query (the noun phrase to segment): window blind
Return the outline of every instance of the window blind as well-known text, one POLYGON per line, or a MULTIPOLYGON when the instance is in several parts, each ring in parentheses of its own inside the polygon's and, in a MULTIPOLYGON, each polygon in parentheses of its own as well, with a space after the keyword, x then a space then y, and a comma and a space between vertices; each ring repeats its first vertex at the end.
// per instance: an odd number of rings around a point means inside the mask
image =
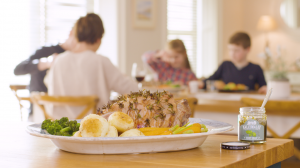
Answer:
POLYGON ((167 5, 167 24, 168 36, 168 40, 179 39, 183 41, 187 50, 187 52, 190 64, 192 68, 193 72, 196 72, 197 60, 197 0, 168 0, 167 5))
POLYGON ((87 13, 93 12, 93 8, 94 0, 41 0, 44 1, 44 7, 42 4, 40 11, 42 11, 40 17, 42 21, 44 21, 41 25, 41 29, 45 28, 41 31, 42 35, 41 40, 43 40, 45 44, 56 44, 60 42, 64 42, 68 37, 70 31, 79 17, 83 16, 87 13))

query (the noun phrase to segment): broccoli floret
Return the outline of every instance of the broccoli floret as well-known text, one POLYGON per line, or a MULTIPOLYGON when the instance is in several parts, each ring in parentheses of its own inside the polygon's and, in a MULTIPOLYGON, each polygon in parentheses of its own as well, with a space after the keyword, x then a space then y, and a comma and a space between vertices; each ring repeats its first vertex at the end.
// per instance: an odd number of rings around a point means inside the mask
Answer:
POLYGON ((76 132, 74 132, 73 131, 72 136, 74 136, 76 132))
POLYGON ((70 121, 69 124, 70 129, 71 127, 72 132, 75 132, 79 130, 80 123, 76 123, 78 122, 75 120, 74 121, 70 121))
POLYGON ((59 123, 58 120, 56 120, 51 123, 53 124, 48 125, 48 127, 46 129, 48 133, 54 135, 59 132, 61 132, 59 131, 63 128, 62 127, 59 123))
POLYGON ((41 129, 47 129, 48 126, 52 124, 52 123, 51 119, 46 119, 48 120, 44 120, 41 126, 41 129))
POLYGON ((80 123, 77 123, 76 129, 78 132, 80 125, 80 123))
POLYGON ((61 133, 68 132, 72 132, 71 128, 70 127, 66 127, 60 130, 61 133))
POLYGON ((64 117, 59 120, 59 124, 64 128, 69 126, 69 119, 66 117, 64 117))
POLYGON ((73 135, 68 132, 58 132, 54 135, 63 136, 71 136, 73 135))
POLYGON ((76 123, 78 122, 76 120, 72 121, 68 121, 70 120, 66 117, 64 117, 59 120, 51 121, 50 119, 44 120, 41 126, 41 128, 47 130, 48 133, 52 135, 67 136, 72 136, 72 134, 78 131, 80 126, 80 123, 76 123))

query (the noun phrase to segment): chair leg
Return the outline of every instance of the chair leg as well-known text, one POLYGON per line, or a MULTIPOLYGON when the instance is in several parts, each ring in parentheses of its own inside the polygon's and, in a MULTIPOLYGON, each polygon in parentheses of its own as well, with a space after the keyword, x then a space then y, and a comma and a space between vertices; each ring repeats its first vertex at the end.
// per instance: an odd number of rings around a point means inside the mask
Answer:
POLYGON ((300 160, 300 150, 295 147, 294 148, 294 156, 300 160))
POLYGON ((267 125, 267 131, 271 133, 271 135, 275 138, 281 138, 278 134, 269 127, 267 125))
POLYGON ((296 131, 300 128, 300 122, 297 124, 285 134, 282 138, 286 138, 287 139, 288 138, 296 131))
POLYGON ((22 109, 23 105, 22 107, 21 103, 19 103, 20 107, 20 113, 21 121, 23 121, 22 116, 22 109))

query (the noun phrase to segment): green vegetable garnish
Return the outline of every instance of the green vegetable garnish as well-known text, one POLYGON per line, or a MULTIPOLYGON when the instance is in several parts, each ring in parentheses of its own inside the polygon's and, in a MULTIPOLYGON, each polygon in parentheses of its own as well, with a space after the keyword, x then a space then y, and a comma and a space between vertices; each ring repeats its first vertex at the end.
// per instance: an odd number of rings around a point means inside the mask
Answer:
POLYGON ((190 126, 180 128, 174 131, 173 134, 177 134, 191 127, 193 125, 188 125, 190 126))
POLYGON ((187 123, 182 127, 185 127, 189 124, 191 123, 189 122, 187 123))
POLYGON ((201 128, 201 132, 208 132, 208 128, 201 128))
POLYGON ((53 121, 50 125, 49 123, 48 126, 46 128, 47 132, 50 134, 54 135, 59 132, 61 132, 59 131, 63 128, 62 127, 59 123, 58 120, 53 121))
POLYGON ((42 129, 46 129, 51 123, 52 125, 52 121, 49 119, 45 120, 44 120, 41 126, 42 129))
POLYGON ((192 130, 188 130, 182 133, 185 134, 191 134, 195 132, 192 130))
POLYGON ((69 127, 67 127, 60 130, 61 133, 67 132, 70 132, 71 130, 71 128, 69 127))
POLYGON ((168 130, 172 132, 174 131, 180 126, 178 124, 173 127, 168 130))
POLYGON ((69 119, 66 117, 61 118, 59 121, 58 121, 60 125, 64 128, 69 126, 69 119))
POLYGON ((79 122, 78 124, 76 120, 72 121, 68 121, 70 120, 66 117, 64 117, 59 120, 51 121, 50 119, 44 120, 41 126, 41 130, 42 129, 46 130, 49 134, 53 135, 66 136, 72 136, 73 133, 79 130, 80 124, 79 122))

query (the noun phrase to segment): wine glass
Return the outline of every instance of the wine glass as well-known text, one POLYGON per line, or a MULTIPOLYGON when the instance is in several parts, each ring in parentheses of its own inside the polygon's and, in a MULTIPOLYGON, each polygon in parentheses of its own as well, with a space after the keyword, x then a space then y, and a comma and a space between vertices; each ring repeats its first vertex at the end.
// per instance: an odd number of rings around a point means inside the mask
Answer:
POLYGON ((133 63, 132 67, 132 71, 131 73, 132 77, 136 79, 138 83, 138 86, 141 90, 142 86, 142 81, 144 80, 146 73, 146 71, 143 65, 144 64, 141 64, 133 63))

